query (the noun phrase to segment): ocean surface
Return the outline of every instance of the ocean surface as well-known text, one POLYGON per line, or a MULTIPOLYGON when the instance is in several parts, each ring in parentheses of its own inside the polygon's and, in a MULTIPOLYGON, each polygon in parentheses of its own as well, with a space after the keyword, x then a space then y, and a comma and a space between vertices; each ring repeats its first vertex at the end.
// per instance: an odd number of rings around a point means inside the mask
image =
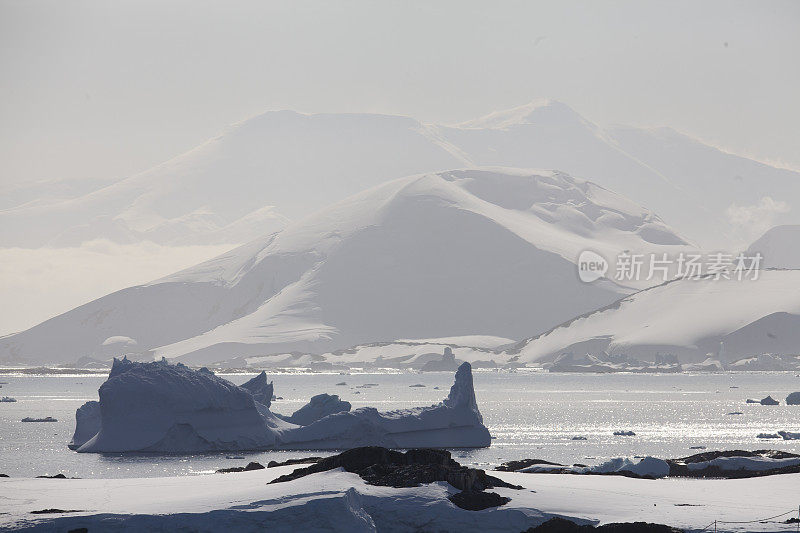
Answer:
MULTIPOLYGON (((770 395, 783 403, 788 393, 800 390, 800 377, 796 372, 665 374, 563 374, 540 372, 474 371, 477 402, 493 438, 491 448, 452 451, 457 461, 487 468, 512 459, 536 458, 563 463, 597 464, 611 457, 650 455, 663 458, 681 457, 702 451, 691 447, 750 450, 771 448, 800 453, 800 441, 757 439, 756 434, 781 430, 800 432, 800 406, 745 404, 745 400, 770 395), (613 436, 615 430, 635 431, 632 437, 613 436), (571 440, 580 435, 587 440, 571 440)), ((329 455, 323 452, 237 452, 182 455, 157 455, 79 454, 66 448, 74 430, 74 411, 87 400, 95 400, 106 375, 26 375, 0 374, 0 396, 13 396, 17 403, 0 403, 0 472, 15 477, 62 474, 85 478, 148 477, 209 473, 219 468, 312 455, 329 455), (21 423, 22 418, 49 416, 59 419, 54 423, 21 423)), ((280 400, 273 402, 272 411, 289 414, 306 403, 311 396, 324 392, 337 394, 357 407, 374 406, 382 410, 435 404, 445 398, 453 381, 453 373, 339 374, 299 373, 270 375, 280 400), (376 387, 356 388, 372 382, 376 387)), ((243 383, 255 374, 222 375, 237 384, 243 383)))

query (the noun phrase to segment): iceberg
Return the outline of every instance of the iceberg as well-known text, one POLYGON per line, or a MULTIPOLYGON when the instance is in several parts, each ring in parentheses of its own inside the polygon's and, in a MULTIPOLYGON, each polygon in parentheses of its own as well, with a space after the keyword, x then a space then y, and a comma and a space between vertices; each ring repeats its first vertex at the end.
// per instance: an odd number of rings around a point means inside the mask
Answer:
POLYGON ((79 448, 98 433, 100 429, 100 406, 98 401, 89 401, 76 410, 76 428, 71 441, 68 445, 70 449, 75 450, 79 448))
POLYGON ((296 425, 304 426, 308 425, 329 415, 341 412, 351 411, 351 403, 339 399, 339 395, 331 395, 323 393, 312 397, 308 404, 305 405, 296 411, 290 416, 275 415, 286 421, 296 425))
POLYGON ((251 393, 255 401, 261 403, 267 407, 271 407, 271 403, 274 393, 274 386, 272 382, 268 382, 267 379, 266 373, 263 371, 258 375, 240 386, 251 393))
POLYGON ((142 452, 189 453, 209 451, 273 450, 284 449, 342 449, 360 446, 382 446, 392 448, 433 447, 486 447, 492 442, 488 429, 484 426, 475 396, 470 364, 466 362, 459 367, 448 397, 436 405, 384 412, 368 407, 349 411, 350 404, 330 395, 319 395, 289 418, 271 412, 268 405, 257 400, 273 390, 264 373, 249 382, 250 388, 240 387, 215 375, 207 369, 193 370, 180 363, 173 365, 165 361, 141 363, 115 358, 108 380, 99 388, 99 402, 89 402, 76 411, 76 430, 70 447, 82 453, 142 452))

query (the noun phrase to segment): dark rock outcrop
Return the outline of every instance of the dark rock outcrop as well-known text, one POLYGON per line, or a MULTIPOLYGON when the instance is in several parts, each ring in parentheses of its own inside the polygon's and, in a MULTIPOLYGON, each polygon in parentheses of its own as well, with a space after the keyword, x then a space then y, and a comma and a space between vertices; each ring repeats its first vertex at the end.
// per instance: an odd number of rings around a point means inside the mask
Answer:
POLYGON ((560 517, 553 517, 539 526, 530 528, 522 533, 578 533, 591 532, 614 533, 681 533, 683 530, 670 527, 665 525, 641 522, 625 523, 612 523, 599 526, 589 525, 580 525, 560 517))
POLYGON ((531 466, 538 465, 561 466, 566 466, 561 464, 539 459, 524 459, 522 460, 514 460, 505 462, 496 468, 496 470, 501 471, 515 472, 531 466))
POLYGON ((463 491, 449 496, 448 499, 457 506, 463 509, 468 510, 477 511, 489 508, 501 506, 511 501, 510 498, 502 497, 496 493, 484 491, 473 492, 463 491))
POLYGON ((800 392, 791 392, 786 398, 786 404, 789 405, 800 405, 800 392))
POLYGON ((67 479, 67 477, 62 473, 58 473, 60 474, 52 475, 43 475, 37 476, 37 478, 54 479, 67 479))
POLYGON ((720 457, 746 457, 780 459, 800 458, 800 455, 776 450, 759 450, 753 451, 729 450, 727 451, 709 451, 678 459, 667 459, 670 469, 669 477, 716 478, 723 478, 734 479, 756 477, 790 473, 800 473, 800 465, 784 466, 766 470, 748 470, 744 469, 734 470, 724 470, 715 465, 711 465, 701 469, 689 469, 689 464, 711 461, 720 457))
POLYGON ((313 456, 311 457, 295 459, 289 459, 285 461, 281 462, 276 461, 272 460, 268 462, 267 468, 272 468, 282 466, 286 466, 298 464, 309 464, 318 462, 322 458, 320 457, 313 456))
POLYGON ((265 467, 259 463, 255 462, 249 462, 246 466, 242 467, 235 467, 219 469, 215 473, 231 473, 256 470, 264 469, 265 467))
MULTIPOLYGON (((357 474, 369 484, 381 486, 404 487, 415 487, 422 484, 443 481, 464 492, 473 493, 496 487, 519 489, 522 487, 509 484, 480 470, 463 466, 452 459, 449 451, 437 449, 412 449, 405 452, 396 451, 381 447, 363 447, 348 450, 340 454, 324 458, 311 465, 275 479, 271 483, 286 482, 312 474, 339 468, 357 474)), ((485 503, 500 501, 496 499, 470 496, 463 496, 452 502, 458 505, 457 501, 473 502, 469 505, 476 505, 478 501, 485 503)))

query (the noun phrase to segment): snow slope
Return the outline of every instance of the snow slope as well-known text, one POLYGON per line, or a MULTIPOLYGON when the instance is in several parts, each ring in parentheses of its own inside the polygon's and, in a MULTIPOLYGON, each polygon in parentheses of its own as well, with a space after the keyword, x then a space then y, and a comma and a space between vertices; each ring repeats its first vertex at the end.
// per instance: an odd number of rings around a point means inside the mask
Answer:
POLYGON ((26 331, 0 339, 0 361, 70 361, 94 353, 109 337, 124 336, 135 341, 138 353, 204 364, 218 360, 292 352, 318 353, 376 341, 469 335, 486 335, 518 339, 552 327, 572 317, 607 304, 631 290, 604 279, 588 285, 578 280, 575 263, 581 251, 590 249, 612 259, 622 250, 673 254, 688 247, 684 240, 652 213, 607 190, 559 172, 487 169, 451 171, 407 177, 375 187, 210 261, 146 285, 129 288, 91 302, 26 331))
POLYGON ((600 128, 561 102, 542 100, 453 126, 423 124, 410 117, 367 114, 303 114, 290 111, 267 112, 232 126, 221 135, 154 168, 101 187, 102 183, 36 186, 21 192, 8 191, 0 203, 0 247, 72 246, 102 237, 124 244, 144 240, 165 244, 244 243, 356 192, 400 176, 474 165, 556 169, 607 187, 658 213, 674 228, 703 247, 720 248, 736 244, 747 227, 734 226, 728 209, 745 213, 765 197, 786 203, 785 208, 768 214, 776 223, 800 223, 800 174, 725 153, 670 129, 600 128))
POLYGON ((0 528, 11 530, 30 528, 34 531, 65 531, 79 527, 107 531, 169 531, 181 527, 202 531, 241 530, 363 532, 429 530, 432 523, 442 530, 499 532, 522 531, 546 521, 552 515, 564 516, 580 523, 601 523, 646 521, 699 531, 716 520, 742 523, 717 523, 718 532, 792 531, 780 521, 797 515, 796 487, 800 481, 800 474, 740 479, 635 479, 619 476, 587 476, 490 472, 508 482, 523 486, 525 490, 491 489, 512 501, 502 506, 477 512, 460 509, 446 499, 458 490, 441 482, 406 489, 368 485, 356 474, 336 470, 315 474, 286 483, 268 484, 271 480, 294 471, 294 465, 225 475, 215 474, 166 478, 80 479, 56 480, 20 478, 0 479, 3 512, 0 516, 0 528), (69 514, 29 514, 42 509, 78 510, 69 514), (789 511, 793 512, 771 521, 760 520, 789 511))
POLYGON ((748 254, 762 253, 763 259, 763 265, 767 267, 795 269, 800 268, 800 249, 798 245, 800 241, 800 225, 783 225, 771 228, 748 247, 748 254))
POLYGON ((98 237, 124 243, 148 240, 164 244, 183 244, 242 243, 283 227, 289 218, 297 219, 334 201, 384 181, 417 172, 459 167, 469 163, 459 152, 415 120, 407 117, 364 114, 321 114, 309 115, 288 111, 266 113, 234 125, 222 134, 190 151, 149 170, 83 195, 64 199, 43 199, 0 210, 0 246, 38 247, 43 245, 72 246, 98 237))
POLYGON ((668 128, 645 129, 625 127, 604 129, 585 119, 564 103, 550 100, 539 100, 516 108, 493 113, 485 117, 449 127, 437 126, 438 134, 463 151, 474 164, 558 169, 577 177, 590 180, 626 196, 657 213, 671 226, 704 248, 727 248, 741 244, 742 233, 749 241, 748 231, 757 231, 762 219, 775 215, 775 223, 800 222, 800 173, 776 168, 742 157, 728 154, 668 128), (736 224, 729 208, 747 210, 759 204, 764 197, 786 202, 789 212, 757 213, 755 219, 744 224, 736 224))
POLYGON ((700 362, 710 353, 727 362, 761 353, 796 354, 800 345, 800 270, 770 270, 761 272, 758 280, 714 280, 709 278, 677 280, 635 293, 613 304, 569 321, 543 334, 521 342, 506 352, 528 362, 552 359, 562 353, 571 352, 578 354, 608 352, 653 361, 657 355, 673 354, 683 362, 700 362))

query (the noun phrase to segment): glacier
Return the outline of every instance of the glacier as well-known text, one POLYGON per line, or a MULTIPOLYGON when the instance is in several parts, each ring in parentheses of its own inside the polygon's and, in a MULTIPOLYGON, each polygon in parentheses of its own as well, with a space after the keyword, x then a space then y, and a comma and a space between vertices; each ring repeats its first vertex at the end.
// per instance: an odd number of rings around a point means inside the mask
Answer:
POLYGON ((76 430, 70 447, 81 453, 110 453, 133 452, 186 453, 210 451, 304 449, 342 449, 360 446, 381 446, 393 448, 429 447, 485 447, 490 445, 491 437, 483 422, 475 396, 471 366, 464 362, 456 372, 454 383, 446 399, 436 405, 384 412, 368 407, 349 411, 349 403, 321 395, 296 417, 281 417, 271 412, 268 405, 259 401, 265 398, 264 392, 272 392, 272 383, 267 383, 264 373, 248 382, 255 391, 234 385, 205 368, 194 370, 180 363, 174 365, 164 360, 144 363, 115 358, 107 381, 99 388, 99 402, 87 402, 76 412, 76 430), (295 420, 306 425, 297 424, 286 420, 295 420))

